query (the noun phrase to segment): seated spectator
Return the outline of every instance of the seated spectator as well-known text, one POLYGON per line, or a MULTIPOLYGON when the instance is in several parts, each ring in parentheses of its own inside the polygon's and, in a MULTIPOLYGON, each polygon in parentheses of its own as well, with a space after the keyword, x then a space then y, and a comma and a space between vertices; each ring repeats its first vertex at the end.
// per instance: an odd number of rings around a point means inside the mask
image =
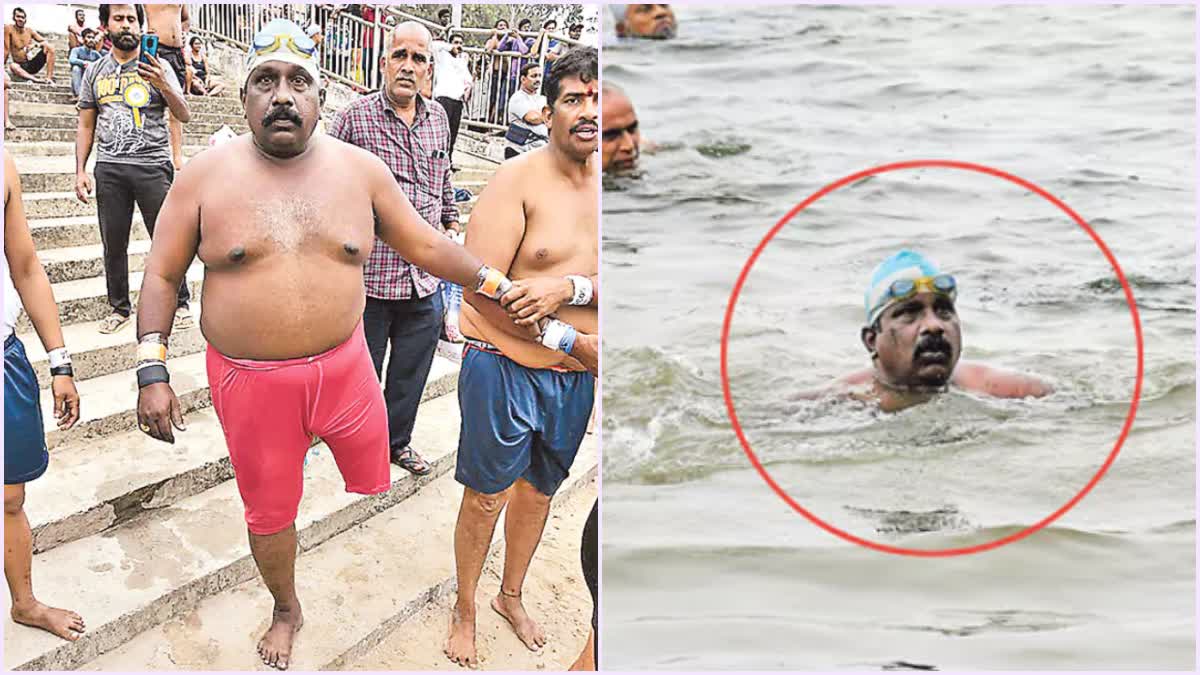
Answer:
POLYGON ((17 7, 12 12, 13 23, 4 25, 4 51, 12 59, 8 66, 9 74, 20 79, 47 85, 53 81, 56 51, 41 35, 26 26, 27 14, 22 8, 17 7), (37 75, 43 68, 47 69, 45 77, 37 75))
POLYGON ((85 22, 85 13, 83 9, 77 9, 74 16, 75 20, 74 23, 68 24, 68 49, 72 50, 83 45, 83 34, 85 22))
POLYGON ((614 17, 616 34, 620 37, 627 37, 657 39, 666 39, 675 37, 677 28, 676 19, 669 4, 610 4, 608 6, 614 17))
POLYGON ((217 96, 224 90, 224 84, 218 81, 213 81, 207 63, 207 57, 203 41, 199 36, 193 36, 189 43, 191 50, 191 65, 193 72, 191 80, 191 89, 189 93, 202 96, 217 96))
POLYGON ((89 63, 100 59, 102 55, 96 48, 98 37, 95 30, 86 27, 82 32, 83 44, 72 49, 69 54, 69 62, 71 69, 71 85, 73 97, 77 100, 84 73, 89 63))
POLYGON ((547 103, 545 96, 539 93, 541 81, 541 70, 537 63, 528 63, 521 69, 520 88, 509 98, 507 119, 509 126, 506 136, 505 160, 526 152, 544 145, 548 142, 548 129, 545 124, 544 113, 547 103))

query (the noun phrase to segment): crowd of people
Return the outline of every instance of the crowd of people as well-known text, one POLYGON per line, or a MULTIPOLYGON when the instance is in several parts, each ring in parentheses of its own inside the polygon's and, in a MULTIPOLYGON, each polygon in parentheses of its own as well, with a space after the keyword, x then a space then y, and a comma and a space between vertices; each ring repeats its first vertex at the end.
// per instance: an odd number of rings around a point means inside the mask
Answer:
MULTIPOLYGON (((594 48, 557 49, 547 73, 534 62, 522 66, 521 79, 545 86, 536 111, 545 141, 500 167, 478 199, 469 228, 462 227, 451 180, 456 110, 442 101, 467 96, 470 68, 461 61, 461 37, 445 30, 438 38, 420 22, 401 22, 384 33, 381 87, 341 109, 324 134, 315 133, 326 91, 314 32, 286 18, 273 18, 255 34, 247 57, 243 101, 250 132, 192 157, 185 169, 171 129, 192 119, 185 89, 215 90, 199 38, 185 41, 188 16, 184 5, 101 4, 99 32, 86 26, 79 12, 72 35, 71 66, 80 61, 75 197, 96 200, 110 313, 98 327, 114 334, 133 324, 127 251, 136 203, 152 240, 137 309, 138 428, 154 439, 171 443, 186 424, 166 366, 170 334, 193 326, 187 270, 196 256, 204 264, 203 309, 209 383, 243 501, 251 551, 274 602, 270 625, 257 647, 264 664, 286 669, 303 618, 295 587, 296 519, 309 440, 318 435, 331 448, 349 491, 370 494, 391 489, 389 462, 419 476, 432 469, 409 442, 443 322, 440 286, 451 282, 466 290, 457 328, 465 342, 458 393, 462 416, 455 477, 465 488, 454 537, 458 594, 444 651, 459 665, 476 666, 475 593, 498 517, 506 509, 506 559, 500 591, 491 603, 530 649, 541 649, 547 638, 521 599, 525 576, 546 524, 551 498, 566 478, 590 424, 598 362, 598 58, 594 48), (160 37, 157 57, 140 51, 141 35, 151 29, 160 37)), ((17 620, 75 640, 85 628, 78 614, 41 605, 32 594, 30 533, 23 509, 25 483, 41 476, 48 466, 36 381, 14 329, 21 303, 6 303, 6 570, 17 620)), ((75 423, 80 405, 49 282, 33 254, 15 166, 6 156, 6 273, 49 354, 60 427, 75 423)), ((595 599, 595 508, 583 550, 586 576, 595 599)), ((44 44, 17 9, 23 45, 44 44)), ((37 74, 28 48, 9 71, 37 74)), ((594 665, 594 629, 576 667, 594 665)))

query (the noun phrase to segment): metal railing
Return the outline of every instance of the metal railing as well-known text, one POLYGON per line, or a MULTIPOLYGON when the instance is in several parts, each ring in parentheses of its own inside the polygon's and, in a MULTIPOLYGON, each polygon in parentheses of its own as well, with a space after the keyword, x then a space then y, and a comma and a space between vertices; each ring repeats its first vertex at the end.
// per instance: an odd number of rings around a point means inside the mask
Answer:
MULTIPOLYGON (((443 38, 441 26, 393 7, 383 7, 374 12, 373 21, 367 21, 344 10, 318 5, 308 5, 303 15, 295 14, 291 5, 209 4, 188 4, 191 31, 249 50, 253 35, 262 25, 280 16, 293 20, 303 28, 316 24, 320 29, 317 38, 320 69, 326 77, 363 93, 379 89, 382 79, 381 56, 386 45, 389 18, 398 21, 417 21, 430 28, 438 39, 443 38)), ((550 39, 562 43, 569 48, 583 43, 562 35, 551 33, 545 45, 536 45, 539 32, 522 32, 516 50, 499 51, 482 47, 464 47, 474 81, 462 115, 462 123, 487 131, 502 131, 508 128, 508 101, 518 88, 521 68, 528 63, 536 63, 545 74, 550 39), (531 47, 538 49, 536 54, 531 53, 531 47)), ((496 32, 492 29, 451 26, 450 31, 485 43, 496 32)), ((510 40, 505 46, 514 46, 510 40)))

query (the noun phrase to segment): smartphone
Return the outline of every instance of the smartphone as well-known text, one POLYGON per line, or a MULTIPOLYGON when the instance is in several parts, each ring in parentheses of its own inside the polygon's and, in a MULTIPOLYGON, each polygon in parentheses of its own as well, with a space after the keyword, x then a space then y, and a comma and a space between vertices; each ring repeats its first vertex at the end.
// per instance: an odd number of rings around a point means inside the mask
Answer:
POLYGON ((149 63, 144 54, 149 54, 157 57, 157 52, 159 41, 157 35, 149 34, 143 34, 141 38, 141 54, 138 59, 144 63, 149 63))

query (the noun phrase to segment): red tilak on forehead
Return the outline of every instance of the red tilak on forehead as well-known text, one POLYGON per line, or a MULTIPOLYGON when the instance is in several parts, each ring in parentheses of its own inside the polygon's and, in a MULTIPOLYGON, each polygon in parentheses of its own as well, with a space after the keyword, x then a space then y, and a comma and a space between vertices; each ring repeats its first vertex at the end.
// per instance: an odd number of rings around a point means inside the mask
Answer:
POLYGON ((589 85, 585 91, 586 96, 591 97, 596 96, 597 90, 592 85, 589 85))

